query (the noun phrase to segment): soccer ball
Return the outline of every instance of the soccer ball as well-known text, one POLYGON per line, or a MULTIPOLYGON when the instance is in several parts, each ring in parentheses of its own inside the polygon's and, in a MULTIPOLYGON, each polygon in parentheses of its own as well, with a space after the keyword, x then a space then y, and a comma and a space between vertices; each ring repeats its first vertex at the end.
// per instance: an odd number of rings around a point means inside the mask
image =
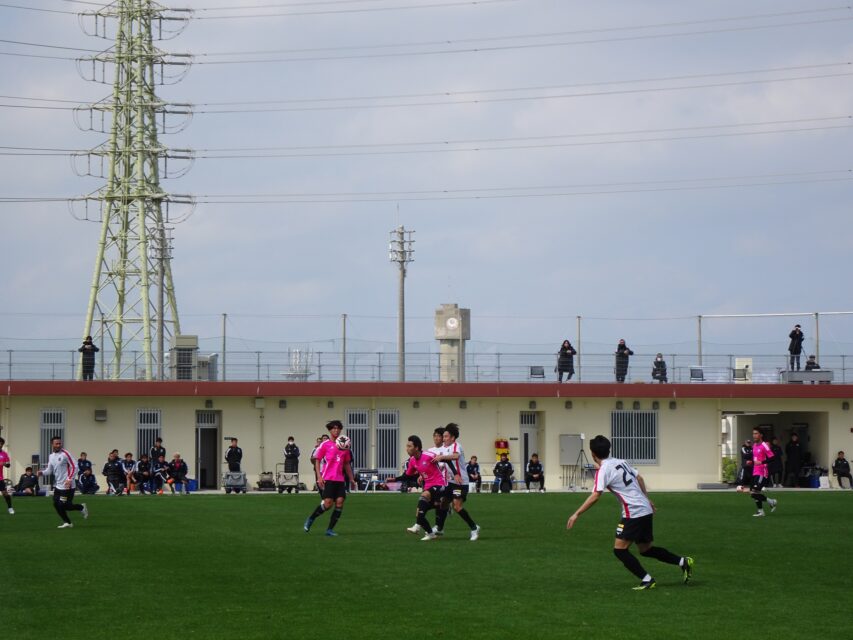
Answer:
POLYGON ((340 435, 335 442, 337 448, 344 450, 350 449, 351 445, 351 441, 349 437, 345 435, 340 435))

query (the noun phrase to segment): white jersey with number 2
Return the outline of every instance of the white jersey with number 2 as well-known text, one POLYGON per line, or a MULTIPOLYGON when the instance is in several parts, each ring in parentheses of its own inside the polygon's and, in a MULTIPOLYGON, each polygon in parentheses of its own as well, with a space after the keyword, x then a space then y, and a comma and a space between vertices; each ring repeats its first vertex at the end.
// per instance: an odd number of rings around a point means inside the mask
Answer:
POLYGON ((600 462, 600 466, 595 475, 594 490, 598 492, 610 491, 619 499, 622 509, 622 517, 627 518, 637 518, 654 513, 653 509, 647 497, 639 485, 637 478, 638 472, 624 460, 613 458, 608 458, 600 462))

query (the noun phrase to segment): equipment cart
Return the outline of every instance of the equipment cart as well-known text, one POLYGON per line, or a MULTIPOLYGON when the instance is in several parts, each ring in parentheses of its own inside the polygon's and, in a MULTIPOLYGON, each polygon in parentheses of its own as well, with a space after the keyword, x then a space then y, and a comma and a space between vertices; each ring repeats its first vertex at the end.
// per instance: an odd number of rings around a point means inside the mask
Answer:
POLYGON ((285 472, 285 463, 278 463, 276 466, 276 484, 279 495, 287 489, 292 489, 298 494, 300 490, 299 474, 294 472, 285 472))

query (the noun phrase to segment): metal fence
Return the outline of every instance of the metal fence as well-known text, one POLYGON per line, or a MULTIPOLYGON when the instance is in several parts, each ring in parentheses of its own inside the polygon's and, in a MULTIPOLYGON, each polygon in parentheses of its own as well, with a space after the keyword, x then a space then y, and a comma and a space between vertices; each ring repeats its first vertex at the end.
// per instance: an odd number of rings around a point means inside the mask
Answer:
MULTIPOLYGON (((228 351, 224 358, 219 354, 218 368, 212 370, 219 381, 396 381, 400 379, 397 352, 350 352, 318 351, 303 353, 296 359, 293 351, 228 351)), ((701 359, 695 354, 665 353, 669 383, 705 382, 710 383, 778 383, 782 372, 789 366, 789 354, 769 355, 732 354, 728 355, 704 355, 701 359)), ((468 382, 556 382, 556 353, 489 352, 466 354, 463 379, 468 382)), ((7 350, 0 374, 0 379, 17 380, 75 380, 79 371, 80 359, 76 350, 7 350)), ((615 381, 614 353, 582 353, 574 358, 575 373, 570 383, 600 383, 615 381)), ((407 352, 405 358, 405 380, 412 382, 434 382, 442 380, 450 368, 439 353, 407 352)), ((832 370, 835 383, 853 382, 853 356, 834 355, 821 358, 821 370, 832 370)), ((631 357, 626 382, 652 382, 652 363, 656 354, 636 353, 631 357)), ((122 377, 129 380, 144 380, 145 368, 141 352, 127 352, 123 355, 135 364, 122 377)), ((95 378, 111 379, 110 366, 111 352, 100 351, 95 368, 95 378)), ((454 366, 453 373, 460 373, 454 366)))

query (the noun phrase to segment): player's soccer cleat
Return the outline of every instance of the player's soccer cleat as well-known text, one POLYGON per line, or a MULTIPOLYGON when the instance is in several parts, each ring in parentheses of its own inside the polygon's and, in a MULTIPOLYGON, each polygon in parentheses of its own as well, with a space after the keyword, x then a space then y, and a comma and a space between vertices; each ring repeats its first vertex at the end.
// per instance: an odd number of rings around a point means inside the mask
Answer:
POLYGON ((325 533, 325 535, 331 537, 335 537, 339 535, 335 531, 331 529, 327 529, 325 533))
POLYGON ((693 575, 693 570, 694 560, 690 557, 684 557, 681 566, 683 577, 683 582, 686 584, 692 579, 693 575))
POLYGON ((89 516, 89 512, 86 504, 84 503, 80 506, 82 506, 82 517, 87 520, 89 516))
POLYGON ((307 533, 309 532, 311 527, 313 523, 313 519, 309 516, 304 523, 303 530, 307 533))
POLYGON ((436 535, 431 532, 427 532, 421 539, 421 541, 429 541, 434 540, 436 539, 436 535))
POLYGON ((470 541, 475 541, 479 539, 479 535, 481 528, 479 525, 476 525, 475 529, 471 530, 470 537, 470 541))
POLYGON ((63 524, 58 526, 57 528, 62 529, 69 528, 73 528, 73 524, 71 523, 63 523, 63 524))
POLYGON ((14 515, 15 513, 14 509, 10 507, 9 509, 8 507, 8 512, 10 515, 14 515))
POLYGON ((760 510, 754 514, 753 513, 753 517, 765 517, 765 512, 762 510, 760 510))
POLYGON ((631 588, 634 590, 640 591, 641 590, 648 590, 656 588, 656 583, 654 579, 649 580, 641 582, 638 586, 631 588))
POLYGON ((423 531, 422 527, 418 524, 414 524, 413 526, 406 528, 406 531, 413 534, 418 534, 422 532, 423 531))
POLYGON ((778 502, 776 499, 769 499, 768 501, 771 507, 770 512, 775 512, 778 502))
POLYGON ((157 492, 157 495, 163 495, 164 493, 163 489, 159 489, 157 492))
POLYGON ((432 534, 433 533, 437 536, 442 536, 444 535, 444 531, 437 528, 439 527, 435 526, 434 526, 432 530, 432 534))

